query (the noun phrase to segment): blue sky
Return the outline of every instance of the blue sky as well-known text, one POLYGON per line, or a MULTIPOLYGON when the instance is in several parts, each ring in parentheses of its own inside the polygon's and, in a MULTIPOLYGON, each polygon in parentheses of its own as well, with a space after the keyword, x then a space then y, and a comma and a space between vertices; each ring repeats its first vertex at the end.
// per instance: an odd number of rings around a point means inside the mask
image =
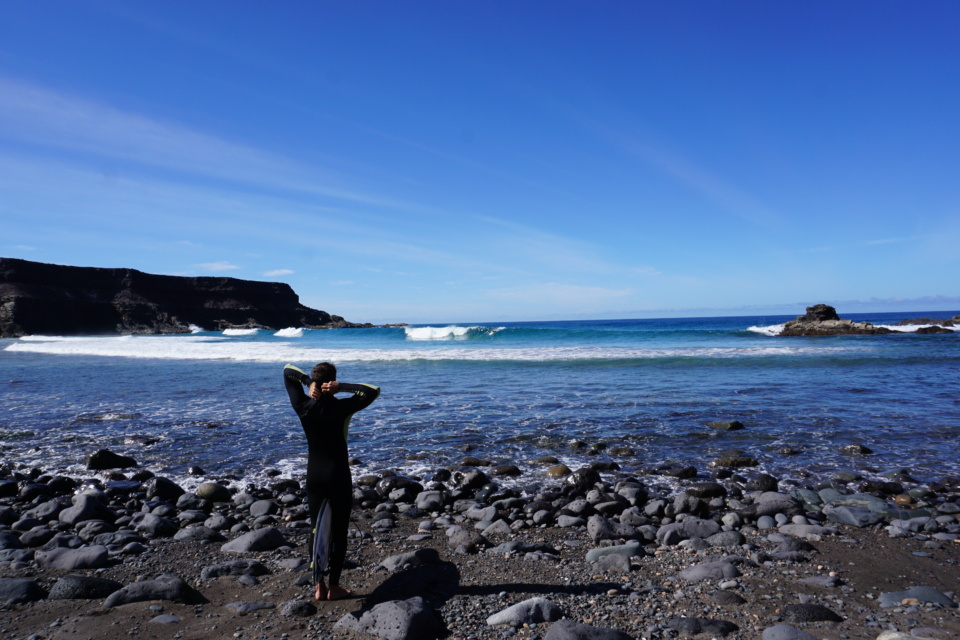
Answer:
POLYGON ((804 305, 827 301, 845 312, 958 309, 960 252, 960 7, 956 2, 497 2, 141 2, 0 0, 0 255, 39 261, 180 275, 218 275, 290 283, 305 304, 361 322, 435 322, 801 313, 804 305))

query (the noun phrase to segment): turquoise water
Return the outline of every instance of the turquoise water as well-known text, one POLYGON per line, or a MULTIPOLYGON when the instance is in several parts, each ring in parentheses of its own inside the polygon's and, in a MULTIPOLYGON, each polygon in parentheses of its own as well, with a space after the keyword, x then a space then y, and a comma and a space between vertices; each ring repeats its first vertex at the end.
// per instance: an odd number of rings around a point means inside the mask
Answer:
MULTIPOLYGON (((872 474, 902 467, 927 480, 960 473, 957 447, 960 425, 960 334, 776 338, 772 327, 793 317, 717 318, 445 325, 357 330, 199 333, 184 336, 39 338, 0 341, 0 444, 5 462, 83 476, 82 458, 100 447, 130 455, 149 468, 183 480, 190 465, 260 483, 268 467, 293 476, 303 471, 305 443, 282 386, 281 369, 288 361, 306 369, 323 359, 338 364, 341 380, 379 384, 384 392, 376 404, 356 417, 351 428, 351 452, 363 462, 357 473, 390 467, 411 473, 456 464, 466 455, 519 464, 529 472, 519 482, 542 477, 543 468, 523 461, 551 454, 574 466, 609 458, 606 451, 594 457, 570 447, 574 441, 634 449, 635 455, 614 458, 628 472, 670 461, 701 468, 722 453, 735 449, 759 460, 761 469, 785 476, 802 470, 823 478, 840 468, 872 474), (704 425, 713 420, 741 420, 745 430, 720 433, 704 425), (849 443, 863 443, 876 452, 856 459, 837 451, 849 443), (778 453, 786 445, 800 451, 791 457, 778 453)), ((958 312, 847 315, 885 325, 907 317, 950 317, 958 312)))

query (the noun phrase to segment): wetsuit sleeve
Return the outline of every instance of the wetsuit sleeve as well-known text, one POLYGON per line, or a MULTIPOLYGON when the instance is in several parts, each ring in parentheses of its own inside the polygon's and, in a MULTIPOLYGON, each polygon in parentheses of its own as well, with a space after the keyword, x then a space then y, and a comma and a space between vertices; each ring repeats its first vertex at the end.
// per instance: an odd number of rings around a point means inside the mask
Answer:
POLYGON ((287 364, 284 368, 283 373, 285 387, 291 402, 292 406, 296 409, 306 401, 310 399, 304 391, 304 387, 311 383, 311 379, 301 370, 291 364, 287 364))
POLYGON ((348 412, 344 421, 343 434, 344 440, 348 440, 349 426, 353 414, 367 407, 375 401, 380 393, 380 388, 374 385, 351 383, 339 383, 339 391, 349 392, 354 394, 352 398, 348 398, 343 400, 346 405, 348 412))
POLYGON ((354 393, 353 401, 351 408, 354 412, 362 410, 374 402, 378 397, 380 393, 380 387, 373 385, 358 383, 339 383, 339 391, 354 393))

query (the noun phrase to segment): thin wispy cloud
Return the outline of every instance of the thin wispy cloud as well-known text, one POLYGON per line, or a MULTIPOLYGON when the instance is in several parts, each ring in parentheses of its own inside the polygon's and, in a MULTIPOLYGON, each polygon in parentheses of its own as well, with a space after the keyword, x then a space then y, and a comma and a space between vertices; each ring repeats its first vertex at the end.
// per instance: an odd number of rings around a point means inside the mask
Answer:
POLYGON ((478 220, 503 230, 498 236, 496 244, 504 249, 507 255, 521 256, 524 260, 549 269, 584 274, 604 275, 619 274, 634 276, 649 276, 662 275, 657 268, 644 264, 621 265, 604 256, 604 247, 575 238, 563 236, 511 221, 488 216, 477 216, 478 220))
POLYGON ((267 271, 262 274, 265 277, 278 277, 282 276, 291 275, 295 273, 295 271, 288 269, 278 269, 267 271))
POLYGON ((216 272, 220 272, 236 270, 242 268, 227 261, 220 261, 218 262, 203 263, 195 265, 196 267, 205 271, 216 272))
POLYGON ((868 240, 861 243, 865 246, 875 246, 884 245, 905 243, 913 241, 929 239, 932 236, 924 235, 916 235, 912 236, 898 237, 868 240))
POLYGON ((839 244, 783 250, 774 252, 774 255, 808 254, 827 253, 841 251, 850 251, 858 249, 865 249, 928 240, 934 236, 926 235, 915 235, 909 236, 888 238, 870 239, 842 244, 839 244))
POLYGON ((594 286, 576 285, 557 282, 533 283, 519 286, 489 289, 486 293, 489 297, 500 300, 521 301, 529 305, 543 305, 554 306, 559 304, 573 306, 593 308, 600 304, 615 300, 627 298, 636 292, 630 288, 610 288, 594 286))
POLYGON ((652 165, 700 194, 705 198, 729 213, 762 227, 776 227, 781 225, 787 220, 783 215, 764 204, 759 199, 678 153, 664 150, 626 135, 611 136, 611 142, 620 146, 626 151, 652 165))
POLYGON ((398 208, 417 208, 413 204, 401 202, 346 186, 345 180, 332 171, 304 164, 275 153, 231 141, 184 126, 129 112, 93 101, 0 76, 0 136, 41 147, 73 150, 170 170, 183 174, 244 184, 254 187, 286 190, 352 202, 398 208))
POLYGON ((724 179, 715 171, 702 166, 686 154, 663 144, 655 144, 648 140, 649 136, 641 136, 619 129, 591 117, 587 117, 565 106, 554 104, 555 107, 580 126, 608 144, 635 157, 679 182, 728 213, 764 228, 775 228, 786 224, 786 217, 743 189, 724 179))

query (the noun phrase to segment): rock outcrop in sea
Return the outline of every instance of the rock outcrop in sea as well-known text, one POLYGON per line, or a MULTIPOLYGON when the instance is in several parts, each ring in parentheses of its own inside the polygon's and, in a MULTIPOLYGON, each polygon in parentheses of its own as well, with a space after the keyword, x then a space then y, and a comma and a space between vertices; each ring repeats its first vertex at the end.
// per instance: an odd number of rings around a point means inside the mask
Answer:
POLYGON ((320 328, 367 327, 372 325, 347 322, 344 318, 302 305, 297 295, 288 284, 253 281, 224 277, 184 277, 149 274, 132 269, 112 269, 56 265, 9 258, 0 258, 0 338, 42 334, 63 335, 96 334, 164 334, 189 333, 192 325, 215 331, 231 328, 257 328, 277 330, 289 327, 320 328))
POLYGON ((806 309, 806 314, 784 324, 783 328, 777 336, 813 336, 866 334, 867 335, 888 334, 896 332, 884 327, 877 327, 867 322, 856 322, 839 317, 834 307, 824 304, 817 304, 806 309))
MULTIPOLYGON (((817 304, 806 308, 806 313, 784 324, 778 336, 819 336, 842 335, 876 335, 902 333, 910 333, 907 331, 897 331, 884 327, 878 327, 868 322, 857 322, 840 318, 834 307, 824 304, 817 304)), ((898 322, 892 326, 921 326, 911 333, 924 334, 950 334, 956 332, 950 328, 960 326, 960 315, 945 319, 927 318, 906 319, 898 322)))

